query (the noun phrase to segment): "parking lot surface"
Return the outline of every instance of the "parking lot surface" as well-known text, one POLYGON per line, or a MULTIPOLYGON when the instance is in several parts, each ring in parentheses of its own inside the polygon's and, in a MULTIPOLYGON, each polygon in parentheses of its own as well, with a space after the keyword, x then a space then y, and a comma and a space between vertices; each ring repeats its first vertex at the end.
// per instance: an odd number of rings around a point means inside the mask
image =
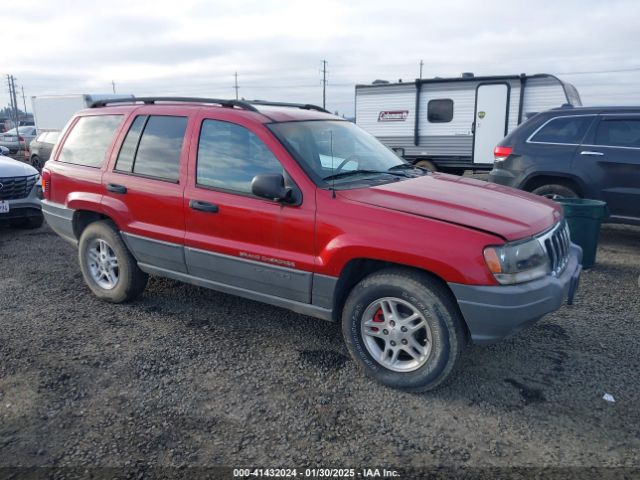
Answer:
POLYGON ((470 347, 464 354, 452 379, 437 391, 419 395, 390 390, 363 377, 347 355, 338 326, 273 307, 168 280, 152 278, 143 296, 132 304, 114 305, 97 300, 83 283, 74 250, 46 227, 32 231, 0 228, 0 466, 133 466, 137 465, 206 466, 426 466, 640 466, 640 343, 637 336, 640 319, 640 227, 607 226, 603 229, 597 266, 584 273, 575 306, 566 306, 514 338, 489 347, 470 347), (615 404, 602 400, 605 393, 612 394, 615 404))

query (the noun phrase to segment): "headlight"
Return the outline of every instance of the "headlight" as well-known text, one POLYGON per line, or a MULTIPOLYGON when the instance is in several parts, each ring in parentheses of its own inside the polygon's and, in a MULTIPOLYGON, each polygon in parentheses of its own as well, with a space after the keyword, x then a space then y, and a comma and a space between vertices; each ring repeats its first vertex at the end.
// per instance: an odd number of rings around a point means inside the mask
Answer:
POLYGON ((544 276, 550 273, 550 264, 549 259, 540 242, 536 239, 532 239, 522 242, 508 243, 501 246, 491 246, 484 249, 484 259, 489 269, 493 274, 497 281, 502 284, 511 284, 520 283, 536 279, 544 276))

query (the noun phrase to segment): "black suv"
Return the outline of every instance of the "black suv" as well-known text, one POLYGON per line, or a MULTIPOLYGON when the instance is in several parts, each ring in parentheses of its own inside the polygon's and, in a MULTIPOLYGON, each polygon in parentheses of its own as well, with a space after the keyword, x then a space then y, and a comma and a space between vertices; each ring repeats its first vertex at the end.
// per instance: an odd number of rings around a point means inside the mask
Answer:
POLYGON ((625 223, 640 224, 640 107, 583 107, 575 108, 564 107, 537 114, 517 128, 501 141, 494 151, 495 161, 494 167, 489 176, 489 181, 529 191, 549 198, 570 197, 582 197, 606 201, 610 212, 610 221, 625 223))

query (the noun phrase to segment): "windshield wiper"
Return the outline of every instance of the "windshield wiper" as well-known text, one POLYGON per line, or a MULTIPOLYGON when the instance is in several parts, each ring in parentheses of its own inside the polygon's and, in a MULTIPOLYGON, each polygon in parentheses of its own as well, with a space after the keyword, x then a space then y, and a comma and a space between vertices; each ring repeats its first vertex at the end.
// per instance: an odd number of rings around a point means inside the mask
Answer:
POLYGON ((376 170, 362 169, 357 169, 355 170, 345 171, 324 177, 323 180, 329 180, 347 177, 349 176, 363 174, 381 174, 399 176, 407 176, 403 173, 397 172, 376 170))
POLYGON ((402 163, 389 168, 389 171, 398 170, 418 170, 426 173, 429 170, 407 163, 402 163))

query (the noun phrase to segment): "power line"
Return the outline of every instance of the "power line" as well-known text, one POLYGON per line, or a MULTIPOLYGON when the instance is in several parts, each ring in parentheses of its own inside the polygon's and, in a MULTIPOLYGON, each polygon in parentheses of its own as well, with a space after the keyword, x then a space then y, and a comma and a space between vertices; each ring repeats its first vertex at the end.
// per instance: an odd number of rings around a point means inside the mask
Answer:
POLYGON ((620 69, 605 70, 589 71, 567 72, 558 73, 558 75, 571 75, 594 74, 617 73, 631 72, 640 71, 640 67, 630 67, 632 68, 620 69))

